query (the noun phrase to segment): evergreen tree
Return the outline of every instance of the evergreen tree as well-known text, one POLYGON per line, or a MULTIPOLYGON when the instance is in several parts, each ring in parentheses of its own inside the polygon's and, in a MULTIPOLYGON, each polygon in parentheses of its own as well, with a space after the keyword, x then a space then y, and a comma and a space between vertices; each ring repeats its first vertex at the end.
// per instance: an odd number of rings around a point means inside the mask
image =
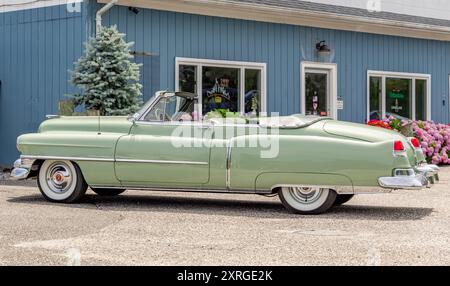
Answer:
POLYGON ((75 69, 71 72, 71 77, 70 82, 84 91, 73 96, 76 105, 84 105, 86 109, 90 109, 99 110, 101 115, 126 115, 135 113, 139 109, 141 102, 141 90, 142 86, 139 82, 139 69, 140 65, 130 61, 133 57, 130 53, 130 48, 134 43, 126 43, 124 39, 125 34, 120 33, 115 26, 110 27, 103 27, 96 37, 91 37, 85 45, 85 55, 80 58, 75 64, 75 69))

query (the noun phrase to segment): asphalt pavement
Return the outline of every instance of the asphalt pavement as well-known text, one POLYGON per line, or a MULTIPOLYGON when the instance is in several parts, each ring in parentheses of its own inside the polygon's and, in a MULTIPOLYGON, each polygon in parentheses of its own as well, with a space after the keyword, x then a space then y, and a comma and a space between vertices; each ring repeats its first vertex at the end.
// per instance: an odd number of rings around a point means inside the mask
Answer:
POLYGON ((89 191, 84 203, 72 205, 57 204, 46 202, 32 182, 19 186, 0 185, 0 265, 450 265, 450 168, 443 168, 440 183, 431 189, 420 191, 398 191, 391 194, 359 195, 344 206, 334 208, 327 214, 316 216, 299 216, 288 213, 276 197, 270 198, 254 195, 171 193, 144 191, 128 191, 118 197, 99 197, 89 191))

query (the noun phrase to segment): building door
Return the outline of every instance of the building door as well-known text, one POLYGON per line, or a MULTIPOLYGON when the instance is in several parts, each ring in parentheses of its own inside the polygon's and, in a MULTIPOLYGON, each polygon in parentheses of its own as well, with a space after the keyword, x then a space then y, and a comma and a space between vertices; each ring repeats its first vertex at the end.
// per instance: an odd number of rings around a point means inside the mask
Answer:
POLYGON ((337 98, 336 91, 336 66, 333 64, 311 63, 302 63, 302 110, 305 115, 312 115, 317 116, 337 118, 336 103, 337 98))

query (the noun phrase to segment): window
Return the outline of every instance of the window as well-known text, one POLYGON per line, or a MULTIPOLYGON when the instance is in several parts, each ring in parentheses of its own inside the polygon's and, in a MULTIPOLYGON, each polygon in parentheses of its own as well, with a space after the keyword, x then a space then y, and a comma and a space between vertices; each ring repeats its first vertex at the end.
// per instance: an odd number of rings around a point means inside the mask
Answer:
POLYGON ((198 95, 201 106, 201 113, 205 116, 208 112, 220 109, 225 109, 231 112, 237 112, 243 114, 249 114, 258 115, 265 111, 265 77, 266 65, 263 63, 251 63, 209 60, 178 58, 176 60, 176 90, 181 91, 194 93, 198 95))
POLYGON ((402 119, 423 120, 430 120, 430 88, 431 76, 427 75, 402 73, 378 72, 369 71, 368 76, 368 120, 376 120, 391 116, 402 119))

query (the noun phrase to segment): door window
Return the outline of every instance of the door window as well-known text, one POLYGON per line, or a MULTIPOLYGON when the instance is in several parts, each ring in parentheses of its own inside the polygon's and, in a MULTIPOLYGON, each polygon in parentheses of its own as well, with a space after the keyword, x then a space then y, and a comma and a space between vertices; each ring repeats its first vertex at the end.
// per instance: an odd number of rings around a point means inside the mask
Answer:
POLYGON ((305 74, 305 82, 306 86, 305 95, 305 101, 306 115, 325 116, 329 116, 329 81, 328 72, 321 72, 307 71, 305 74))

